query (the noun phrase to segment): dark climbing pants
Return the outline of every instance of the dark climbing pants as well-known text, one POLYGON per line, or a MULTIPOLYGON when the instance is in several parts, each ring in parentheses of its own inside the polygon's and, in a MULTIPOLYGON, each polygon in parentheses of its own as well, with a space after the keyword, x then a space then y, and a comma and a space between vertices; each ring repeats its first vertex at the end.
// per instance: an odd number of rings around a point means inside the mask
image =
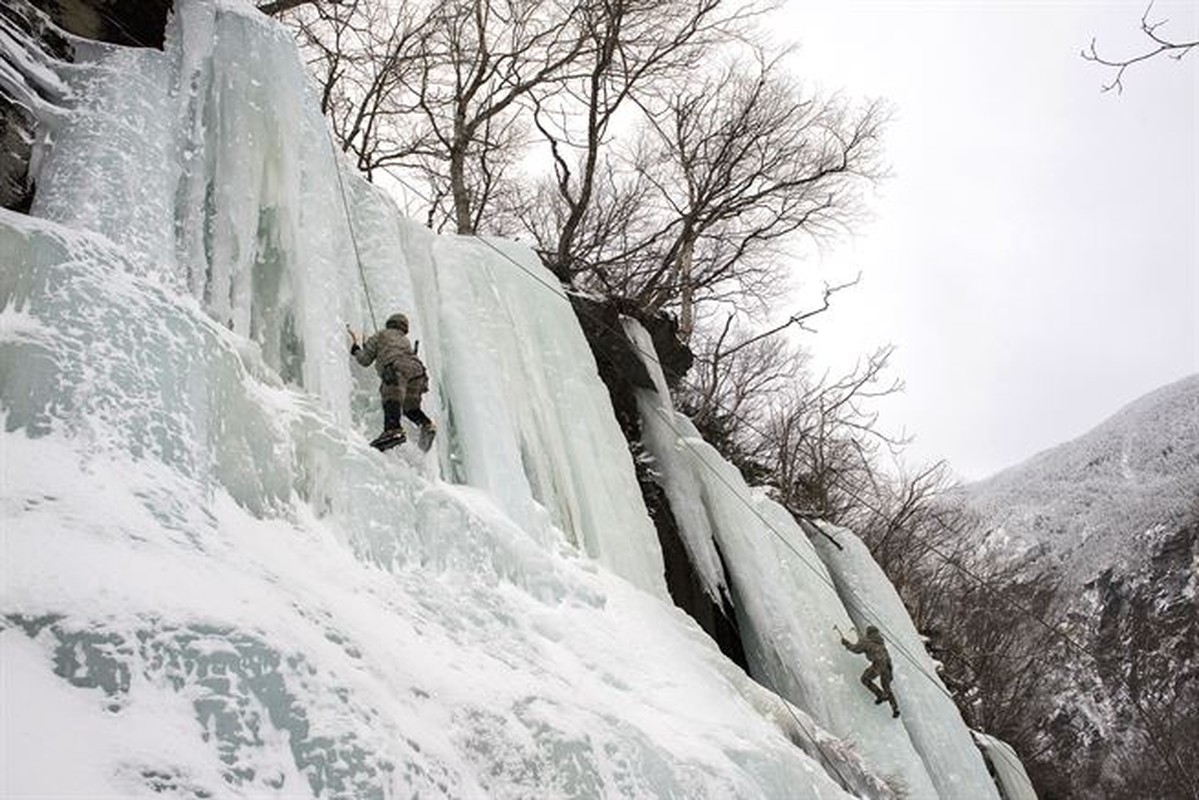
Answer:
POLYGON ((401 428, 401 418, 406 417, 415 424, 423 428, 431 423, 430 418, 423 412, 419 406, 404 408, 404 403, 397 400, 383 400, 384 424, 385 430, 393 430, 401 428))
POLYGON ((878 699, 888 699, 891 695, 892 670, 888 664, 882 668, 872 663, 861 675, 861 681, 878 699), (880 678, 881 690, 873 682, 876 677, 880 678))
POLYGON ((893 710, 898 713, 897 705, 891 688, 892 680, 892 669, 890 663, 885 663, 880 666, 873 663, 861 675, 861 681, 874 695, 878 702, 889 702, 893 710), (876 676, 880 679, 881 689, 873 683, 876 676))

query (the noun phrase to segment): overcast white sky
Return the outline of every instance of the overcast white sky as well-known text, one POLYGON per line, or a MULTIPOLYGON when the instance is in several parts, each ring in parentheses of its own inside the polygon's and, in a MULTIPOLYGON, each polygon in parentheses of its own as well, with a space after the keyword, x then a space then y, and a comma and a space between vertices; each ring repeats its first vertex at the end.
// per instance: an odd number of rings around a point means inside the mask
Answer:
MULTIPOLYGON (((805 340, 823 364, 844 365, 880 343, 897 344, 895 368, 908 387, 882 407, 883 422, 917 437, 908 454, 915 463, 946 458, 963 479, 980 479, 1084 432, 1139 396, 1199 369, 1199 51, 1178 62, 1159 58, 1128 70, 1123 95, 1099 92, 1110 72, 1078 57, 1093 35, 1102 54, 1140 53, 1146 43, 1138 29, 1145 2, 879 2, 790 0, 785 12, 791 38, 801 43, 793 63, 799 75, 826 89, 890 99, 897 112, 885 145, 894 174, 873 201, 875 219, 824 257, 819 277, 835 281, 862 271, 863 281, 814 324, 821 333, 805 340)), ((1171 19, 1160 32, 1189 40, 1199 37, 1199 3, 1157 1, 1151 16, 1171 19)))

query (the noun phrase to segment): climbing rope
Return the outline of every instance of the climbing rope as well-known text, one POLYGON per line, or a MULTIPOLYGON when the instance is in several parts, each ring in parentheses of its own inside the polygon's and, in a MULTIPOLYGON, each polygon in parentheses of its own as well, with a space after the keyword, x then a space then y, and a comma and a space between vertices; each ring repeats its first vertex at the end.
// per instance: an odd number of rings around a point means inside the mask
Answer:
MULTIPOLYGON (((684 446, 695 453, 698 462, 729 490, 731 494, 759 520, 767 532, 775 538, 798 559, 801 565, 839 596, 843 590, 849 601, 858 607, 863 617, 887 634, 888 646, 906 661, 940 693, 956 705, 956 700, 937 676, 930 673, 874 608, 851 586, 845 585, 839 590, 824 569, 814 564, 769 520, 731 485, 722 474, 714 469, 700 454, 693 443, 675 425, 661 408, 654 409, 664 423, 684 446)), ((797 726, 815 747, 821 759, 832 771, 845 788, 849 789, 849 783, 814 735, 801 720, 788 700, 770 687, 766 687, 777 695, 797 726)), ((469 236, 477 240, 546 289, 561 296, 562 286, 552 284, 515 259, 488 239, 472 232, 469 236)), ((394 172, 393 177, 408 190, 428 203, 433 201, 394 172)), ((630 342, 631 346, 649 362, 661 366, 656 353, 648 352, 635 343, 630 342)), ((951 566, 966 573, 964 568, 938 551, 933 551, 951 566)), ((1046 627, 1053 627, 1026 608, 1020 607, 1020 611, 1032 617, 1046 627)), ((597 356, 615 368, 605 353, 597 352, 597 356)), ((611 332, 623 334, 604 321, 602 326, 611 332)), ((1085 653, 1089 651, 1067 638, 1071 645, 1077 646, 1085 653)), ((1005 761, 1011 757, 1001 751, 997 754, 1005 761)), ((859 496, 858 501, 868 508, 873 507, 859 496)), ((748 420, 741 420, 744 425, 754 428, 748 420)), ((830 536, 830 540, 840 549, 840 545, 830 536)), ((1167 758, 1165 764, 1175 767, 1167 758)), ((1054 633, 1062 633, 1054 628, 1054 633)))
POLYGON ((334 168, 337 175, 342 206, 357 265, 358 272, 373 330, 378 330, 378 325, 366 278, 359 247, 348 206, 346 190, 341 168, 341 159, 329 129, 325 128, 326 136, 334 156, 334 168))
MULTIPOLYGON (((756 516, 767 531, 781 542, 810 571, 838 595, 843 590, 860 610, 863 617, 888 634, 888 646, 901 656, 934 687, 956 705, 956 700, 939 678, 930 673, 902 643, 894 632, 854 588, 846 584, 839 589, 822 571, 808 560, 780 531, 743 497, 703 457, 698 457, 699 463, 728 488, 732 494, 756 516)), ((1049 622, 1023 604, 1010 598, 1003 599, 1015 609, 1041 626, 1076 651, 1097 661, 1097 655, 1065 631, 1049 622)), ((471 234, 538 283, 556 293, 560 291, 486 239, 475 234, 471 234)), ((924 547, 951 567, 980 583, 984 580, 936 547, 925 543, 924 547)), ((1135 712, 1148 730, 1149 724, 1148 713, 1125 682, 1115 685, 1132 703, 1135 712)), ((674 425, 661 408, 655 408, 658 415, 684 446, 699 455, 694 446, 674 425)), ((1186 774, 1154 740, 1153 747, 1176 778, 1186 774)), ((877 514, 883 513, 862 497, 843 486, 847 493, 863 506, 877 514)), ((633 341, 630 345, 646 359, 661 367, 656 353, 648 353, 633 341)), ((995 751, 1002 760, 1009 761, 1011 757, 1002 751, 995 751)), ((820 530, 839 549, 843 549, 830 535, 820 530)), ((749 420, 740 419, 750 429, 757 430, 749 420)), ((614 367, 604 353, 597 351, 598 355, 614 367)), ((601 322, 611 332, 617 332, 611 325, 601 322)), ((960 659, 973 668, 969 661, 958 655, 960 659)), ((410 191, 416 191, 405 182, 410 191)))

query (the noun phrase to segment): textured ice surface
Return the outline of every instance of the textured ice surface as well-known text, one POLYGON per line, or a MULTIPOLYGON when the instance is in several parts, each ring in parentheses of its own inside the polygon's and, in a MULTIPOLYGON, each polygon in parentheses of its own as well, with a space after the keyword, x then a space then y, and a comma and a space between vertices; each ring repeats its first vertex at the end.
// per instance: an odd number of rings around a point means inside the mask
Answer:
MULTIPOLYGON (((800 707, 832 734, 851 740, 867 764, 913 798, 958 797, 984 798, 997 796, 982 759, 956 709, 938 680, 919 671, 932 666, 897 596, 877 565, 855 537, 845 553, 834 548, 822 536, 811 541, 783 508, 746 485, 737 470, 702 440, 688 419, 670 409, 660 368, 646 359, 659 391, 638 394, 645 443, 654 460, 654 470, 676 510, 686 545, 702 564, 716 546, 727 564, 730 589, 753 677, 800 707), (895 690, 905 714, 898 721, 857 681, 867 660, 842 648, 838 632, 878 623, 875 613, 886 614, 890 623, 884 629, 896 668, 895 690)), ((625 327, 644 354, 654 352, 647 333, 631 321, 625 327)))
MULTIPOLYGON (((720 544, 738 557, 731 587, 751 636, 756 678, 780 691, 794 707, 744 676, 665 595, 660 552, 620 433, 569 305, 530 252, 510 244, 435 235, 401 219, 380 192, 348 175, 343 205, 336 160, 289 37, 246 4, 179 0, 163 52, 94 45, 58 77, 74 102, 40 171, 32 217, 0 211, 0 386, 3 552, 0 556, 0 661, 5 669, 0 734, 0 795, 33 796, 596 798, 819 798, 860 797, 929 796, 932 783, 908 729, 871 704, 855 678, 864 663, 839 648, 830 624, 850 625, 828 572, 794 530, 796 552, 734 530, 720 544), (426 404, 442 431, 429 455, 406 446, 381 455, 366 444, 381 425, 375 373, 350 364, 344 326, 369 327, 396 309, 407 312, 433 380, 426 404)), ((743 523, 740 505, 713 485, 698 486, 718 528, 743 523)), ((779 508, 754 498, 756 512, 783 525, 779 508)), ((716 581, 715 563, 697 533, 692 542, 716 581)))
POLYGON ((894 668, 894 690, 901 708, 904 727, 924 763, 940 797, 998 798, 996 788, 987 771, 984 761, 947 690, 936 674, 936 668, 897 593, 862 542, 850 531, 818 523, 828 536, 815 536, 813 543, 833 578, 839 595, 860 630, 870 625, 877 626, 886 640, 894 668))
POLYGON ((1010 745, 996 738, 975 730, 974 737, 993 769, 1004 800, 1037 800, 1037 796, 1030 780, 1018 756, 1010 745))
POLYGON ((845 797, 820 764, 793 743, 793 727, 751 681, 729 665, 693 623, 664 600, 661 558, 623 441, 570 308, 528 252, 505 244, 505 256, 477 239, 440 239, 402 220, 378 192, 352 179, 342 206, 334 156, 289 38, 247 7, 180 1, 163 52, 98 46, 63 76, 78 100, 40 174, 33 217, 0 212, 0 409, 4 419, 0 642, 4 676, 0 737, 0 795, 224 797, 845 797), (425 404, 442 425, 434 453, 377 453, 366 444, 380 424, 375 375, 350 363, 344 324, 369 327, 372 306, 379 318, 397 308, 408 312, 434 380, 425 404), (347 211, 363 256, 361 274, 353 257, 347 211))

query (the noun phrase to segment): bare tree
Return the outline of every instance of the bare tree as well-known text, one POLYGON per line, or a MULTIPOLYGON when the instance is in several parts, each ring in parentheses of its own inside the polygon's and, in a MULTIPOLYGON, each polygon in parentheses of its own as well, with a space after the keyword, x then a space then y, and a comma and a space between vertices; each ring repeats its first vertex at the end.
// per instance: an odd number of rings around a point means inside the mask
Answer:
POLYGON ((634 143, 596 155, 610 117, 600 114, 573 173, 566 118, 552 131, 546 105, 538 109, 537 126, 551 144, 556 175, 538 193, 535 213, 525 221, 544 259, 560 278, 583 289, 627 298, 646 314, 666 309, 678 313, 682 338, 692 335, 701 305, 712 307, 722 303, 745 310, 764 309, 788 284, 790 237, 801 232, 822 240, 851 227, 859 217, 861 186, 884 175, 877 144, 888 114, 880 102, 855 110, 839 98, 823 99, 805 95, 775 60, 767 61, 755 48, 747 48, 758 55, 747 65, 739 61, 715 73, 697 70, 646 86, 630 95, 645 123, 634 143))
POLYGON ((881 348, 841 378, 813 380, 803 367, 804 358, 776 338, 760 339, 717 363, 710 356, 719 344, 700 352, 697 381, 684 393, 681 404, 706 436, 713 432, 733 444, 735 453, 761 474, 746 476, 769 485, 774 497, 796 516, 817 516, 833 522, 844 521, 876 480, 876 458, 879 450, 901 447, 903 440, 884 433, 878 425, 877 411, 869 407, 872 401, 900 390, 901 382, 887 377, 886 370, 893 348, 881 348), (734 429, 734 436, 721 432, 734 429))
POLYGON ((600 0, 587 6, 583 19, 589 45, 578 76, 564 84, 562 93, 543 98, 535 105, 535 124, 547 143, 552 158, 554 199, 560 210, 552 229, 534 225, 545 238, 538 240, 550 268, 568 283, 580 267, 579 237, 594 238, 585 232, 588 214, 592 212, 597 177, 613 120, 631 103, 660 84, 678 80, 698 67, 702 58, 742 32, 746 22, 764 11, 767 6, 755 0, 600 0))
POLYGON ((430 151, 429 135, 410 123, 417 109, 415 96, 406 90, 424 64, 422 56, 431 35, 431 18, 422 15, 414 4, 393 5, 375 0, 349 0, 345 2, 316 2, 285 17, 294 28, 309 68, 316 79, 321 111, 329 120, 337 146, 354 156, 357 166, 370 181, 376 172, 410 164, 413 158, 430 151))
POLYGON ((928 558, 921 577, 906 585, 906 596, 935 595, 935 601, 919 604, 925 613, 918 623, 930 640, 930 648, 943 665, 942 676, 970 725, 993 732, 1024 753, 1035 752, 1040 726, 1054 694, 1048 680, 1053 665, 1062 659, 1065 647, 1052 629, 1029 617, 1029 613, 1046 615, 1058 586, 1050 573, 1023 576, 1018 567, 981 559, 973 540, 963 536, 953 545, 950 559, 928 558))
POLYGON ((1135 55, 1123 58, 1110 58, 1099 55, 1096 42, 1093 37, 1089 47, 1080 52, 1082 58, 1115 70, 1115 74, 1111 82, 1101 86, 1105 92, 1115 88, 1119 94, 1123 91, 1123 79, 1125 71, 1135 64, 1162 56, 1176 60, 1180 60, 1199 45, 1199 39, 1181 41, 1168 38, 1158 31, 1169 21, 1164 19, 1152 22, 1148 19, 1154 5, 1150 2, 1142 16, 1140 23, 1140 31, 1149 41, 1145 50, 1135 55))
POLYGON ((681 389, 676 401, 679 408, 691 418, 706 440, 737 466, 750 482, 767 482, 774 471, 770 449, 765 445, 773 407, 783 404, 794 392, 797 379, 805 373, 807 355, 791 347, 782 339, 762 339, 726 358, 718 358, 724 338, 729 334, 734 317, 729 317, 724 330, 714 339, 702 338, 695 344, 695 361, 688 381, 681 389))
POLYGON ((788 407, 779 410, 773 424, 777 471, 774 486, 780 501, 795 514, 814 514, 833 522, 845 522, 857 503, 855 496, 876 480, 876 456, 881 448, 897 448, 902 442, 881 430, 877 424, 877 412, 863 408, 863 400, 884 396, 900 389, 898 381, 887 382, 882 375, 891 350, 885 347, 870 357, 852 373, 834 381, 823 381, 788 407))
MULTIPOLYGON (((864 540, 876 561, 901 593, 919 572, 929 556, 929 545, 951 547, 966 540, 959 517, 952 514, 952 523, 946 521, 946 512, 935 505, 937 500, 952 484, 948 466, 943 460, 911 471, 901 467, 893 476, 876 471, 870 485, 863 488, 866 496, 859 496, 852 518, 847 521, 864 540)), ((914 619, 920 620, 922 608, 913 610, 914 619)))
POLYGON ((629 277, 641 306, 651 309, 677 304, 684 339, 693 331, 696 301, 715 298, 732 283, 738 295, 768 298, 777 282, 782 253, 779 244, 798 231, 817 237, 848 228, 858 216, 858 179, 873 180, 881 176, 877 145, 886 116, 884 106, 874 102, 858 113, 837 98, 826 100, 803 94, 794 80, 779 71, 778 62, 758 58, 755 71, 738 62, 699 84, 682 88, 664 99, 661 113, 649 117, 662 145, 645 178, 654 186, 667 223, 658 242, 658 259, 649 272, 629 277))
MULTIPOLYGON (((760 341, 774 336, 791 327, 810 332, 816 332, 807 325, 808 320, 825 312, 831 307, 831 299, 835 294, 857 285, 860 280, 860 274, 854 280, 836 285, 824 284, 821 306, 796 312, 780 323, 766 329, 754 333, 739 341, 717 349, 713 356, 713 361, 718 361, 760 341)), ((720 341, 722 345, 725 338, 722 334, 720 341)), ((724 330, 728 331, 728 323, 724 330)))
POLYGON ((658 220, 646 211, 646 198, 652 190, 639 171, 627 168, 627 162, 606 154, 600 158, 589 185, 590 199, 585 207, 565 200, 559 185, 552 179, 540 181, 529 193, 522 222, 524 230, 532 236, 534 247, 546 265, 564 282, 571 282, 577 265, 586 265, 587 288, 606 296, 623 297, 626 291, 623 275, 653 258, 649 244, 656 236, 658 220), (559 250, 562 232, 577 209, 583 209, 578 224, 571 227, 569 252, 564 255, 559 250))
POLYGON ((585 5, 547 0, 451 0, 445 3, 390 3, 383 0, 302 3, 282 16, 295 30, 318 83, 322 111, 329 117, 338 146, 356 156, 358 166, 369 178, 379 169, 416 176, 426 187, 418 192, 428 204, 428 223, 469 234, 478 228, 485 212, 513 204, 515 195, 508 175, 523 154, 528 126, 520 112, 529 95, 562 80, 587 43, 580 22, 585 5))
POLYGON ((645 311, 678 310, 684 339, 693 331, 698 305, 726 300, 738 306, 748 297, 759 309, 784 282, 774 279, 786 270, 783 240, 800 230, 817 236, 852 223, 856 212, 854 180, 879 176, 876 142, 886 115, 877 103, 857 112, 841 101, 805 97, 774 61, 756 57, 746 75, 739 63, 713 73, 708 65, 723 51, 751 52, 749 24, 768 8, 768 0, 587 0, 454 0, 436 7, 378 0, 304 3, 287 11, 269 7, 295 25, 319 84, 322 109, 332 120, 335 138, 370 178, 377 169, 419 175, 431 227, 472 234, 485 223, 492 232, 511 232, 519 217, 548 265, 565 281, 632 299, 645 311), (547 143, 550 174, 538 191, 526 189, 527 147, 534 131, 547 143), (639 116, 645 127, 631 136, 626 121, 639 116))
POLYGON ((504 168, 511 164, 524 139, 514 116, 524 99, 565 79, 588 45, 581 19, 585 6, 581 4, 561 4, 548 0, 448 0, 436 12, 430 46, 421 53, 423 64, 418 81, 409 87, 418 97, 417 105, 437 147, 425 164, 427 177, 438 187, 437 200, 448 197, 454 229, 460 233, 474 233, 489 194, 495 189, 504 168))
POLYGON ((832 295, 857 283, 856 279, 851 283, 825 287, 820 306, 795 313, 784 322, 764 331, 740 335, 737 313, 728 313, 718 334, 704 330, 693 345, 694 363, 692 380, 682 388, 678 401, 709 439, 726 453, 746 459, 751 451, 756 457, 769 458, 771 435, 767 429, 776 409, 789 403, 796 395, 820 390, 807 378, 807 354, 775 335, 792 326, 807 330, 805 322, 829 310, 832 295))

